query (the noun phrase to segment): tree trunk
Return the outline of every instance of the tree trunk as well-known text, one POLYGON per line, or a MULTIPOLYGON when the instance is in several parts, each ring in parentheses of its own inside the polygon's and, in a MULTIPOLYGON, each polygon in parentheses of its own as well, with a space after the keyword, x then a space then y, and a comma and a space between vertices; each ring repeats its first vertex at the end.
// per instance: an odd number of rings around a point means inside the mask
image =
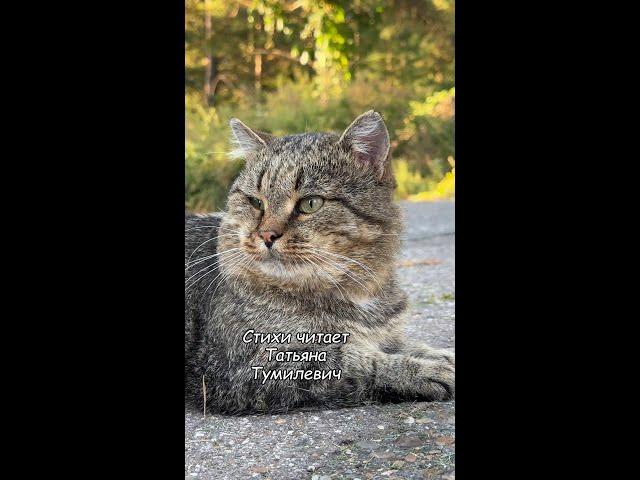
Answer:
POLYGON ((205 0, 205 16, 204 20, 205 30, 205 45, 206 59, 203 90, 203 99, 205 106, 208 106, 211 93, 211 85, 213 61, 212 48, 211 41, 212 35, 211 14, 209 8, 207 8, 207 1, 205 0))
POLYGON ((254 84, 255 92, 259 95, 261 91, 262 83, 262 57, 261 53, 257 53, 256 45, 260 37, 259 33, 262 27, 262 26, 259 20, 255 20, 254 27, 251 32, 251 40, 252 48, 254 55, 254 84))

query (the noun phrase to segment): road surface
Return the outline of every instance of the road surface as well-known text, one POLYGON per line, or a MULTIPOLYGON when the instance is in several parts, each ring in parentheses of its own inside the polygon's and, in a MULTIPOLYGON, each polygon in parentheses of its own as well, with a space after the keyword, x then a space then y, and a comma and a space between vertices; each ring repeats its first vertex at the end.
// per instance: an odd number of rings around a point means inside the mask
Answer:
MULTIPOLYGON (((414 402, 273 415, 234 417, 207 414, 206 420, 201 412, 185 409, 185 477, 203 479, 271 479, 275 480, 408 479, 455 478, 455 401, 443 403, 414 402)), ((406 228, 398 273, 402 286, 409 295, 411 316, 407 328, 408 335, 436 347, 454 348, 455 296, 455 239, 454 202, 403 203, 406 228)))

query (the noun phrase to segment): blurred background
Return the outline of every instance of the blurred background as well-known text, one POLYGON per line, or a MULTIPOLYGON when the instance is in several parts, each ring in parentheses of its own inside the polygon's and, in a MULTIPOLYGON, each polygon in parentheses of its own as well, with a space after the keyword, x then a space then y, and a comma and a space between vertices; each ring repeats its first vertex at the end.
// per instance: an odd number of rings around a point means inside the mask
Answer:
POLYGON ((390 133, 398 199, 418 200, 438 200, 454 198, 455 168, 454 131, 454 0, 360 0, 350 1, 270 0, 185 0, 185 131, 186 209, 193 211, 210 211, 223 209, 228 188, 242 166, 242 161, 229 160, 229 119, 236 116, 251 127, 278 135, 314 131, 342 131, 358 115, 372 108, 383 114, 390 133))

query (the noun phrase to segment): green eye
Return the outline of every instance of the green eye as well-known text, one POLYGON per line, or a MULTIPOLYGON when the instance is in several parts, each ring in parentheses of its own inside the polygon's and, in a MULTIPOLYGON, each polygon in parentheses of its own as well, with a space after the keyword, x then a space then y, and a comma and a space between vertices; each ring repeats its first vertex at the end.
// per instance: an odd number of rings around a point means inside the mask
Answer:
POLYGON ((264 209, 263 208, 263 202, 259 199, 253 197, 249 197, 249 200, 252 206, 257 209, 260 210, 264 209))
POLYGON ((324 203, 324 198, 317 196, 308 197, 303 199, 299 202, 298 209, 302 212, 306 214, 310 214, 315 212, 321 208, 324 203))

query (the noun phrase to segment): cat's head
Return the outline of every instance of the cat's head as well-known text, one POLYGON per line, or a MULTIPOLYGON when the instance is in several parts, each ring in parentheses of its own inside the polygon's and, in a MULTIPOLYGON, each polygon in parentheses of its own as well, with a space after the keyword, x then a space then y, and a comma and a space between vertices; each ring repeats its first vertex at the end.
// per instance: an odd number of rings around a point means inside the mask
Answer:
POLYGON ((310 133, 278 137, 255 131, 236 119, 230 121, 236 148, 232 155, 246 159, 245 167, 231 187, 227 203, 227 212, 219 233, 219 250, 223 253, 220 261, 230 276, 238 276, 257 284, 268 285, 290 290, 333 291, 337 294, 367 298, 391 275, 401 232, 400 211, 393 201, 395 182, 391 169, 389 136, 382 117, 374 111, 368 111, 356 119, 341 135, 310 133))

